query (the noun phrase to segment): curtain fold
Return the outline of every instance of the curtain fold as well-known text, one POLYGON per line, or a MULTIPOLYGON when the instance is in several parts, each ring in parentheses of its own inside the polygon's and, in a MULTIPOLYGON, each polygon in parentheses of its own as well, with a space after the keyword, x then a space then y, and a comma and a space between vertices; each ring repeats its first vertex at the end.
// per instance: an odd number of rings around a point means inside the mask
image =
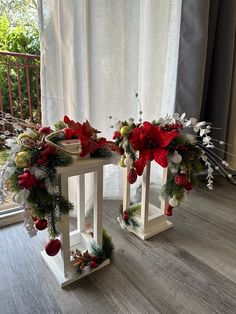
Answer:
POLYGON ((210 0, 183 0, 182 3, 181 24, 180 28, 179 55, 177 75, 177 81, 175 103, 175 111, 181 113, 186 112, 189 117, 194 117, 199 118, 201 110, 202 99, 205 70, 207 50, 208 36, 209 9, 210 5, 210 0))
MULTIPOLYGON (((232 133, 236 134, 236 129, 232 124, 236 125, 236 119, 234 107, 235 101, 233 96, 235 87, 233 79, 233 72, 235 60, 235 40, 236 18, 236 1, 232 0, 183 0, 182 5, 182 11, 177 81, 175 110, 179 112, 186 112, 189 117, 193 116, 212 123, 218 129, 213 129, 211 137, 226 141, 231 133, 230 141, 232 139, 232 133)), ((220 156, 224 158, 224 154, 218 151, 215 152, 220 156)), ((221 149, 225 148, 221 145, 221 149)))
MULTIPOLYGON (((82 121, 87 118, 95 127, 103 131, 104 136, 111 138, 113 133, 109 127, 119 119, 126 119, 130 117, 138 118, 139 107, 134 96, 134 90, 138 90, 142 105, 143 118, 150 120, 158 118, 161 112, 167 104, 162 99, 169 99, 168 108, 170 114, 174 109, 174 98, 169 96, 175 94, 175 77, 177 61, 169 62, 175 51, 178 51, 178 41, 180 22, 181 0, 89 0, 91 1, 81 0, 54 1, 38 0, 39 8, 41 48, 42 114, 44 124, 51 124, 60 119, 66 114, 75 120, 82 121), (171 86, 167 83, 169 76, 172 82, 171 86), (110 115, 115 118, 111 120, 107 119, 110 115), (168 42, 171 37, 171 46, 168 42)), ((112 198, 122 196, 123 176, 122 171, 113 166, 109 166, 105 173, 105 195, 112 198)))
POLYGON ((218 129, 213 131, 212 136, 227 141, 228 128, 230 116, 231 99, 231 95, 233 87, 233 74, 235 50, 236 10, 236 1, 232 0, 222 1, 223 0, 214 1, 216 0, 210 2, 209 26, 208 31, 208 44, 205 74, 203 97, 201 111, 201 118, 207 121, 211 121, 218 129))
POLYGON ((235 155, 236 157, 236 50, 235 48, 234 55, 234 61, 232 79, 232 87, 230 101, 229 117, 228 134, 227 139, 230 144, 227 148, 228 153, 233 154, 229 155, 228 156, 227 160, 230 164, 233 169, 236 169, 236 158, 232 156, 233 155, 235 155))

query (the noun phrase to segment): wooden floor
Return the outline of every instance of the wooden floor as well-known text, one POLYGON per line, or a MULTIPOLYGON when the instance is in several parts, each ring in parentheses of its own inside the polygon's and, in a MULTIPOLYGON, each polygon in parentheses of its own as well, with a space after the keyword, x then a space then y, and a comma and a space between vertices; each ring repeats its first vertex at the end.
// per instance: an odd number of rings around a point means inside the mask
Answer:
MULTIPOLYGON (((171 219, 175 227, 145 242, 126 232, 121 230, 116 222, 117 209, 120 202, 106 201, 104 219, 105 227, 112 235, 115 248, 112 265, 64 289, 59 288, 57 283, 40 257, 40 250, 44 244, 45 232, 33 239, 29 239, 23 228, 22 224, 13 225, 0 230, 0 314, 33 314, 62 313, 71 314, 94 313, 98 314, 121 313, 195 313, 199 314, 210 313, 236 313, 236 187, 220 179, 213 192, 199 188, 192 193, 182 207, 177 209, 171 219)), ((152 199, 158 199, 153 190, 152 199)))

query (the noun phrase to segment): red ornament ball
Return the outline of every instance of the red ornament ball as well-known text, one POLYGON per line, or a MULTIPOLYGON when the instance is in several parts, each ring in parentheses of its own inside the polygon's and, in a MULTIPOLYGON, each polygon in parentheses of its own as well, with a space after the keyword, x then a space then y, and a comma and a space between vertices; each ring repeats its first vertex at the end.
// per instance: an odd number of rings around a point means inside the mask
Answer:
POLYGON ((38 219, 35 223, 35 225, 36 229, 41 231, 42 230, 46 229, 47 225, 47 220, 45 219, 38 219))
POLYGON ((185 190, 189 191, 193 189, 193 186, 191 182, 190 181, 184 186, 185 190))
POLYGON ((19 186, 26 189, 30 189, 32 187, 37 185, 38 183, 34 175, 32 175, 27 171, 24 172, 24 173, 18 176, 18 182, 19 186))
POLYGON ((173 207, 171 205, 167 204, 165 208, 165 215, 168 216, 172 216, 173 212, 172 214, 173 207))
POLYGON ((185 187, 185 185, 189 182, 188 180, 188 176, 187 178, 186 174, 179 174, 175 177, 175 181, 176 185, 185 187))
POLYGON ((96 261, 94 260, 89 263, 89 264, 91 268, 96 268, 98 265, 96 261))
POLYGON ((50 127, 49 127, 43 126, 45 127, 41 127, 39 130, 39 133, 42 135, 46 134, 44 135, 46 135, 50 133, 52 132, 50 131, 52 131, 50 127))
POLYGON ((127 211, 124 211, 122 217, 124 221, 127 221, 129 218, 127 211))
POLYGON ((135 169, 133 168, 129 171, 128 176, 127 178, 129 183, 132 184, 136 182, 137 178, 137 173, 135 169))
POLYGON ((47 244, 44 246, 46 247, 44 247, 47 254, 47 255, 51 256, 55 256, 59 251, 61 247, 61 241, 58 239, 53 239, 49 240, 47 244))

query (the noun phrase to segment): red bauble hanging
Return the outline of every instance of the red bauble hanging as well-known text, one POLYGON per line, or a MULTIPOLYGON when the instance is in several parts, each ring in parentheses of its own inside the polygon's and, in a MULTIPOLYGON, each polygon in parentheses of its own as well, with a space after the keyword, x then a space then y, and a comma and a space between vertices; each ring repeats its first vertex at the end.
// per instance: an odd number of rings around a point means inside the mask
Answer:
POLYGON ((21 175, 18 176, 18 182, 19 186, 23 188, 30 189, 32 187, 37 185, 38 183, 38 182, 35 177, 36 176, 32 175, 27 171, 25 172, 21 175))
POLYGON ((188 182, 187 183, 184 187, 187 191, 189 191, 193 189, 193 186, 191 182, 190 181, 188 182))
POLYGON ((53 239, 49 240, 47 244, 44 246, 46 247, 44 247, 47 254, 47 255, 51 256, 55 256, 59 251, 61 247, 61 241, 58 239, 53 239))
POLYGON ((43 126, 45 127, 41 127, 38 132, 42 135, 46 135, 52 132, 51 128, 49 127, 43 126))
POLYGON ((126 221, 130 218, 129 217, 127 211, 124 211, 122 215, 123 220, 126 221))
POLYGON ((189 182, 188 179, 187 175, 185 174, 178 174, 177 176, 176 174, 175 181, 176 185, 180 186, 184 186, 183 187, 189 182))
POLYGON ((45 219, 38 219, 35 223, 35 225, 36 229, 41 231, 42 230, 46 229, 47 225, 47 220, 45 219))
POLYGON ((167 204, 165 207, 165 215, 168 216, 172 216, 173 212, 172 214, 173 207, 171 205, 167 204))
POLYGON ((136 182, 137 178, 137 173, 135 169, 133 168, 129 171, 128 176, 127 178, 129 183, 132 184, 136 182))

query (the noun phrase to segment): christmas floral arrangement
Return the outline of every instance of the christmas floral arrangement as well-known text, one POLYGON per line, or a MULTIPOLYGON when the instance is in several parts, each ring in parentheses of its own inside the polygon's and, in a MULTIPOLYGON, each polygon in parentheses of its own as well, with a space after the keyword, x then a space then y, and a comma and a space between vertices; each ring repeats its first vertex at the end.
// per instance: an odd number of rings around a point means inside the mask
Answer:
MULTIPOLYGON (((198 176, 203 169, 207 169, 207 187, 213 190, 213 171, 218 171, 223 175, 231 179, 235 183, 230 172, 232 169, 228 163, 220 158, 216 153, 217 150, 224 152, 219 146, 225 145, 225 142, 214 139, 210 136, 212 125, 204 121, 198 121, 195 118, 187 119, 185 114, 177 114, 149 122, 148 121, 142 122, 141 117, 138 123, 135 123, 133 117, 127 121, 118 121, 115 126, 116 130, 113 137, 114 143, 122 150, 119 166, 128 168, 128 181, 131 185, 136 182, 138 176, 142 175, 145 167, 149 161, 154 161, 164 168, 168 167, 168 173, 167 182, 162 186, 161 196, 166 202, 165 214, 171 216, 173 208, 178 207, 181 202, 187 193, 195 187, 198 181, 198 176)), ((128 209, 120 216, 123 224, 127 224, 129 220, 128 209)))
POLYGON ((123 210, 123 206, 121 203, 119 210, 119 216, 117 219, 120 224, 120 227, 121 225, 122 229, 129 228, 135 229, 140 228, 140 224, 137 220, 137 216, 140 215, 141 209, 141 204, 131 204, 131 206, 124 211, 123 210))
MULTIPOLYGON (((66 116, 65 115, 63 123, 62 120, 55 124, 56 131, 46 137, 46 141, 50 142, 53 146, 58 147, 56 144, 59 144, 60 148, 65 147, 69 147, 71 143, 72 145, 76 143, 77 151, 71 154, 78 155, 83 158, 89 155, 94 156, 109 156, 111 150, 117 150, 117 148, 113 142, 109 142, 103 137, 98 137, 99 131, 91 126, 88 120, 83 123, 75 122, 66 116)), ((66 151, 71 152, 72 151, 66 151)))
POLYGON ((101 264, 108 258, 111 258, 113 250, 113 246, 111 237, 108 235, 105 229, 103 229, 102 248, 101 248, 94 243, 92 247, 91 253, 87 251, 85 252, 81 252, 81 251, 77 249, 72 251, 71 254, 73 259, 72 262, 73 267, 75 267, 76 271, 80 274, 87 267, 92 268, 96 268, 101 264))
POLYGON ((0 197, 1 204, 5 199, 9 190, 12 194, 13 201, 24 207, 25 228, 31 237, 35 236, 39 230, 43 230, 47 228, 50 240, 45 246, 46 253, 51 256, 55 255, 59 252, 61 245, 60 241, 57 237, 59 233, 56 224, 60 219, 61 215, 68 215, 73 209, 73 204, 64 198, 60 193, 58 177, 56 167, 64 167, 70 165, 73 160, 72 156, 55 144, 67 139, 76 139, 79 143, 79 149, 78 154, 83 157, 89 154, 96 154, 97 150, 107 152, 109 145, 112 146, 105 138, 97 138, 98 131, 91 126, 88 121, 81 124, 70 120, 66 115, 63 121, 56 123, 53 130, 49 127, 43 127, 29 122, 14 118, 10 114, 1 112, 0 122, 9 130, 2 131, 1 138, 9 149, 9 154, 8 159, 5 164, 1 169, 0 190, 1 188, 0 197), (47 138, 51 136, 52 140, 48 143, 47 138))

